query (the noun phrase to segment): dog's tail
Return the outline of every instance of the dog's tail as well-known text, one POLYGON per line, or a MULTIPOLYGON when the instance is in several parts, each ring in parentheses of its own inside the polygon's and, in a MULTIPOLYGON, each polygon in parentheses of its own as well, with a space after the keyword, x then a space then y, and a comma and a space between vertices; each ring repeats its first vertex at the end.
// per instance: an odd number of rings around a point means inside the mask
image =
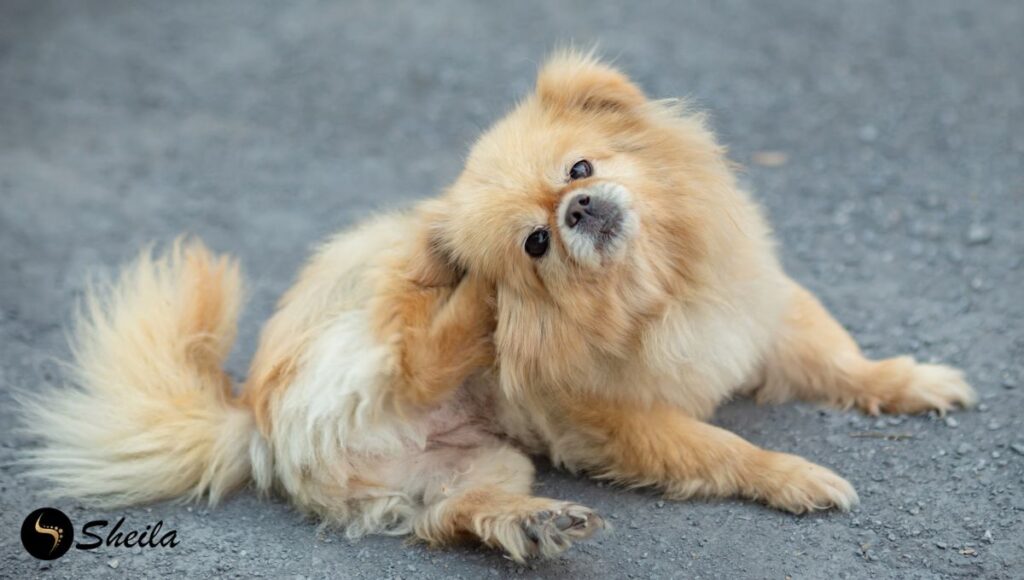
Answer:
POLYGON ((215 256, 199 242, 178 240, 167 253, 156 258, 147 250, 112 284, 88 291, 76 318, 73 342, 74 361, 71 365, 73 385, 23 397, 24 430, 42 441, 42 447, 29 453, 30 473, 50 481, 58 494, 106 506, 126 505, 173 498, 196 499, 206 495, 212 503, 251 478, 248 446, 255 428, 251 412, 233 400, 230 379, 221 367, 234 341, 242 288, 237 263, 226 256, 215 256))

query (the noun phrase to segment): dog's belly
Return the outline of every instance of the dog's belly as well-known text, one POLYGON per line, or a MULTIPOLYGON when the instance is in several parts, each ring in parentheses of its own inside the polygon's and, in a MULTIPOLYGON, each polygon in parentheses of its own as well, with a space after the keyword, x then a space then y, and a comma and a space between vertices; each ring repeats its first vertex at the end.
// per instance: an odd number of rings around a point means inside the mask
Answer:
POLYGON ((471 448, 490 441, 501 434, 501 429, 495 424, 493 400, 489 393, 476 390, 478 383, 471 381, 464 385, 450 398, 446 400, 437 408, 428 412, 418 420, 422 422, 421 428, 426 432, 426 445, 428 449, 443 447, 471 448))

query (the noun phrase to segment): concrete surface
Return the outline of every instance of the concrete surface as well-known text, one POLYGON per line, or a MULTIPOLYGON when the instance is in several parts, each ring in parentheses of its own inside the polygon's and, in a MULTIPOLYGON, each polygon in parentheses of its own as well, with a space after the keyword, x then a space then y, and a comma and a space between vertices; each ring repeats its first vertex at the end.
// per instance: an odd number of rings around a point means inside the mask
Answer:
POLYGON ((1024 573, 1024 233, 1024 5, 1019 1, 660 2, 599 6, 590 2, 131 2, 4 0, 0 10, 0 576, 13 577, 293 577, 872 578, 1023 577, 1024 573), (67 500, 55 503, 76 522, 123 515, 138 529, 159 519, 178 532, 178 548, 74 550, 52 563, 39 563, 22 550, 16 530, 30 510, 49 503, 10 461, 30 442, 14 434, 10 392, 59 382, 58 359, 67 355, 63 329, 87 271, 110 271, 149 240, 166 241, 181 231, 197 232, 215 248, 241 255, 252 289, 231 371, 241 377, 260 325, 314 242, 373 211, 430 195, 453 179, 472 138, 529 88, 537 63, 553 45, 572 39, 584 45, 597 41, 654 96, 688 95, 711 112, 715 125, 775 222, 789 270, 817 292, 873 355, 910 353, 962 366, 982 396, 983 407, 945 420, 928 416, 873 419, 801 405, 759 409, 742 400, 722 409, 715 421, 764 446, 794 452, 835 468, 857 486, 864 504, 853 513, 793 517, 738 501, 665 503, 652 493, 621 491, 545 469, 538 486, 543 493, 581 501, 608 514, 616 530, 551 562, 522 567, 475 547, 438 552, 381 537, 353 544, 304 520, 283 504, 242 493, 218 508, 159 505, 104 513, 67 500), (857 437, 867 431, 896 438, 857 437))

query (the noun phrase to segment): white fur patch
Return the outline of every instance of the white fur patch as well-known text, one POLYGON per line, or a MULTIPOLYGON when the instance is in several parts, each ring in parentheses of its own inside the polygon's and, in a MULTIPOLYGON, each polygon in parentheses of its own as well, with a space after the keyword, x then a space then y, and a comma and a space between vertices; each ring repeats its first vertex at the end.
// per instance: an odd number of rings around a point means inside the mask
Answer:
POLYGON ((557 218, 559 230, 567 250, 574 259, 581 264, 594 268, 600 267, 605 261, 614 261, 623 254, 629 242, 636 234, 639 228, 639 220, 632 206, 632 194, 622 185, 611 182, 600 182, 590 187, 574 190, 563 196, 558 209, 557 218), (620 232, 599 249, 593 236, 566 225, 563 218, 572 199, 581 193, 616 204, 622 210, 622 222, 620 232))
POLYGON ((282 397, 275 419, 274 442, 278 475, 286 486, 299 483, 289 480, 305 469, 319 469, 322 462, 343 463, 347 454, 390 455, 398 453, 412 445, 425 446, 425 437, 388 407, 384 396, 395 366, 390 348, 376 340, 371 332, 368 313, 362 309, 342 313, 311 346, 298 376, 282 397))

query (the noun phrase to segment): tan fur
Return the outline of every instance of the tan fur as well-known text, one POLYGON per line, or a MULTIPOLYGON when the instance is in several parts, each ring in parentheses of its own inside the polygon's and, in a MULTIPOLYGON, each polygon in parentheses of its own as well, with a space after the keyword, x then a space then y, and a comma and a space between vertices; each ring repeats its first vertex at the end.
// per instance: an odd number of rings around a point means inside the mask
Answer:
POLYGON ((222 365, 233 337, 240 293, 236 266, 199 245, 176 246, 163 258, 142 257, 104 298, 94 294, 78 324, 77 389, 64 389, 25 403, 29 430, 46 444, 31 457, 37 473, 50 478, 61 492, 111 504, 206 495, 213 501, 250 478, 260 492, 277 491, 302 510, 357 536, 368 533, 411 534, 435 546, 470 538, 501 549, 514 559, 553 556, 603 527, 603 519, 583 505, 530 495, 534 467, 523 451, 546 453, 557 464, 631 486, 657 486, 673 498, 741 496, 794 512, 851 507, 858 499, 853 487, 831 471, 795 456, 767 451, 705 421, 720 403, 742 390, 757 389, 759 400, 777 402, 793 397, 876 412, 916 412, 969 404, 974 394, 956 370, 902 358, 871 362, 812 296, 787 277, 776 258, 771 233, 757 206, 736 182, 731 165, 702 118, 674 101, 652 101, 623 74, 591 56, 567 51, 554 56, 539 73, 536 91, 480 138, 450 190, 410 212, 380 216, 330 239, 309 261, 264 328, 240 397, 234 399, 222 365), (615 226, 602 225, 600 242, 568 224, 563 213, 577 195, 617 208, 615 226), (537 228, 548 228, 552 244, 542 257, 527 256, 523 243, 537 228), (594 174, 571 182, 569 169, 582 158, 592 163, 594 174))
POLYGON ((624 75, 590 56, 570 52, 556 56, 539 74, 537 91, 485 134, 473 148, 462 175, 438 204, 435 228, 456 262, 495 281, 497 320, 495 337, 502 395, 497 413, 506 430, 534 451, 547 453, 558 463, 627 484, 659 486, 673 496, 743 496, 797 513, 832 507, 846 509, 858 501, 853 487, 830 471, 797 457, 761 450, 729 433, 701 422, 723 401, 741 391, 759 387, 758 400, 778 402, 794 396, 844 407, 855 405, 868 413, 940 411, 971 403, 975 396, 958 371, 937 365, 923 365, 905 357, 876 362, 863 358, 854 342, 813 297, 786 276, 777 260, 770 231, 757 206, 737 185, 730 163, 701 118, 675 103, 649 100, 624 75), (559 209, 571 195, 610 190, 629 192, 623 207, 639 223, 624 252, 584 260, 572 246, 559 209), (537 227, 548 227, 554 243, 539 260, 523 252, 524 239, 537 227), (569 181, 569 168, 581 158, 590 161, 595 171, 588 179, 569 181))

